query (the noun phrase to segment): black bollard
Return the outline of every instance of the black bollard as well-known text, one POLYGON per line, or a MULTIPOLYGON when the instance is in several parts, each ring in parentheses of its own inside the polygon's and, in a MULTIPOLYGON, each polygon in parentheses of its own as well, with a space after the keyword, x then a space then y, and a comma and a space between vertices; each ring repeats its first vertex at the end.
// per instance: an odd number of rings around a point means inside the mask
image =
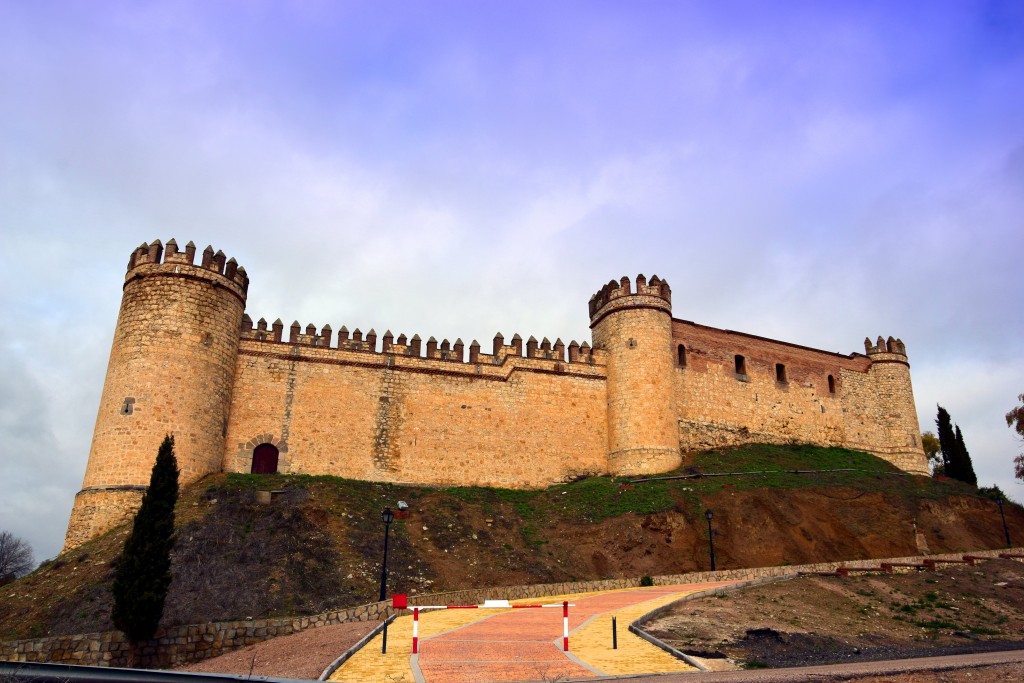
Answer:
POLYGON ((387 642, 387 635, 388 625, 387 616, 385 616, 385 620, 383 625, 382 636, 382 654, 386 654, 387 642))
POLYGON ((613 615, 612 620, 612 633, 613 649, 617 649, 617 627, 616 616, 613 615))

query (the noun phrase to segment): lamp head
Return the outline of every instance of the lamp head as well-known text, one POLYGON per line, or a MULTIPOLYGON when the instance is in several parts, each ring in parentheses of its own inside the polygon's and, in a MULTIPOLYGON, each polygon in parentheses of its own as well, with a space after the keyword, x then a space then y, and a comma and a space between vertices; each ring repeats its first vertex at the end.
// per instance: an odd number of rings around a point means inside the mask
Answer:
POLYGON ((383 509, 381 517, 385 525, 388 525, 393 522, 394 518, 394 512, 389 507, 383 509))
POLYGON ((705 510, 705 515, 706 519, 710 522, 712 520, 713 516, 713 512, 709 509, 705 510))

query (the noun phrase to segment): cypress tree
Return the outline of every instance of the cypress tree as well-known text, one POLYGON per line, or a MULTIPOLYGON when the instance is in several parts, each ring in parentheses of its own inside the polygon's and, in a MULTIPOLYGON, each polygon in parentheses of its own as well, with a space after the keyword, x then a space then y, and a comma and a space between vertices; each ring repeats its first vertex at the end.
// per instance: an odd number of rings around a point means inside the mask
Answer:
POLYGON ((166 596, 171 581, 170 554, 174 544, 174 509, 178 494, 178 470, 175 457, 173 436, 166 436, 159 449, 149 485, 133 523, 133 527, 118 563, 113 586, 114 604, 112 614, 114 625, 125 634, 133 646, 138 643, 153 638, 162 616, 166 596))
POLYGON ((955 426, 955 441, 959 463, 959 471, 960 475, 958 479, 974 486, 977 486, 977 479, 969 453, 966 448, 959 425, 955 426))
POLYGON ((945 476, 956 479, 960 479, 957 473, 956 443, 952 423, 948 412, 942 406, 938 406, 936 424, 942 457, 942 465, 945 476))

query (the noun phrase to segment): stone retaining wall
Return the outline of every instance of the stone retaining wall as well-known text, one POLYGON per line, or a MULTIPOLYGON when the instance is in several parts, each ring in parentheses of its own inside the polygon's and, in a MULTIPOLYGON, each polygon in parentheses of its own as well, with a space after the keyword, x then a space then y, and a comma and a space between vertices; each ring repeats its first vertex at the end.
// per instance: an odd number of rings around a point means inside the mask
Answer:
MULTIPOLYGON (((386 601, 303 617, 222 622, 159 629, 155 638, 141 646, 135 663, 136 667, 167 668, 216 656, 275 637, 299 632, 309 628, 356 621, 380 621, 394 612, 386 601)), ((123 666, 127 665, 129 645, 121 632, 114 631, 14 641, 0 643, 0 661, 45 662, 101 666, 123 666)), ((639 579, 633 578, 474 589, 410 597, 410 604, 480 604, 486 599, 524 599, 634 587, 639 586, 639 579)), ((749 581, 794 575, 800 572, 832 572, 839 566, 860 567, 878 566, 882 562, 920 562, 925 559, 959 559, 964 553, 819 563, 815 564, 723 570, 715 572, 700 572, 654 577, 656 586, 730 580, 749 581)), ((1001 550, 972 551, 968 553, 980 557, 996 557, 1001 552, 1023 553, 1024 547, 1009 551, 1001 550)))

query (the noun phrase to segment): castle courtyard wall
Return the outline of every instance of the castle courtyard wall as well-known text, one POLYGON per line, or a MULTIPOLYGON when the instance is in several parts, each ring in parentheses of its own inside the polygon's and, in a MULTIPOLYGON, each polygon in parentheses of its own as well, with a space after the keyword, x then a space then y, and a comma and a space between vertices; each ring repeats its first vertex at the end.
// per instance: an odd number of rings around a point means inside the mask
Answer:
POLYGON ((249 339, 241 343, 224 462, 225 471, 250 472, 253 448, 263 442, 274 443, 280 451, 279 472, 331 474, 348 478, 444 485, 480 485, 510 487, 541 487, 579 475, 602 473, 607 469, 605 367, 593 362, 574 363, 509 355, 479 355, 476 363, 406 355, 404 347, 393 348, 397 353, 329 348, 249 339))

